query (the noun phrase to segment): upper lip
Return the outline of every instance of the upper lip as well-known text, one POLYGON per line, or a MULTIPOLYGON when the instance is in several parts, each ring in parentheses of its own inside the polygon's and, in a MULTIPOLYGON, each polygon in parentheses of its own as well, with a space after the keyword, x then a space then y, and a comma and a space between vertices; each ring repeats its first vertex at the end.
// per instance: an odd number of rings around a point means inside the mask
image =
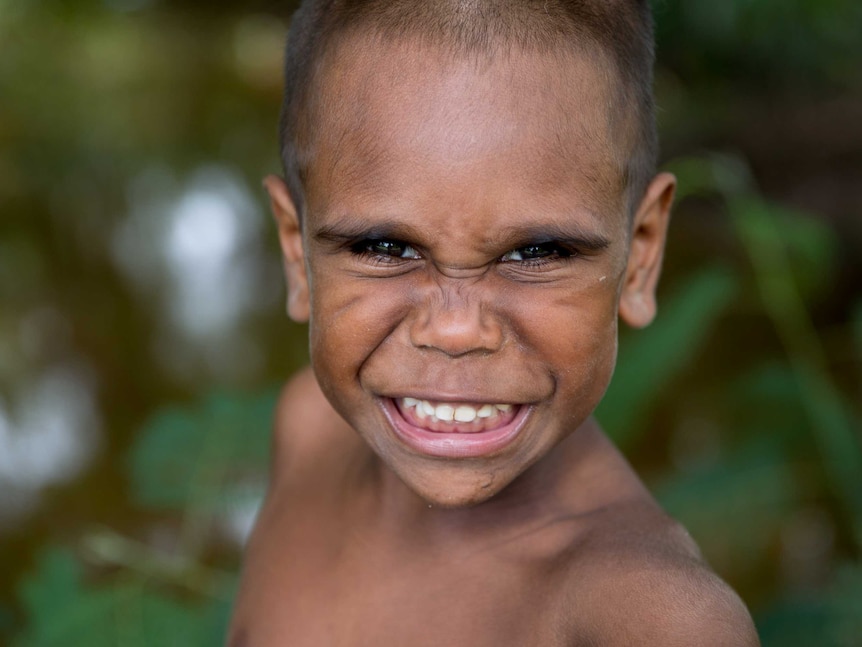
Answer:
POLYGON ((381 396, 391 399, 396 400, 404 398, 411 398, 433 402, 473 404, 479 403, 484 404, 510 404, 515 405, 528 404, 517 399, 504 399, 479 395, 466 395, 463 393, 456 395, 421 393, 412 392, 398 395, 387 395, 381 396))

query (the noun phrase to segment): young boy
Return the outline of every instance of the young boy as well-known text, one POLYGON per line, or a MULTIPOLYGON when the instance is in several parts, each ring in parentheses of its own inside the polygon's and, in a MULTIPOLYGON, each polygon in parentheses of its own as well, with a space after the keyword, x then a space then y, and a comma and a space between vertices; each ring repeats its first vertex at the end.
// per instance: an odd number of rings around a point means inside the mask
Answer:
POLYGON ((290 381, 279 406, 271 487, 250 543, 229 641, 233 647, 361 645, 378 646, 739 646, 759 644, 749 616, 739 598, 706 566, 685 530, 667 518, 590 416, 610 381, 616 355, 618 318, 636 327, 650 324, 675 178, 654 172, 655 142, 652 101, 652 39, 649 9, 643 0, 311 0, 294 17, 288 44, 282 138, 286 178, 266 178, 283 249, 290 317, 310 323, 311 368, 290 381))

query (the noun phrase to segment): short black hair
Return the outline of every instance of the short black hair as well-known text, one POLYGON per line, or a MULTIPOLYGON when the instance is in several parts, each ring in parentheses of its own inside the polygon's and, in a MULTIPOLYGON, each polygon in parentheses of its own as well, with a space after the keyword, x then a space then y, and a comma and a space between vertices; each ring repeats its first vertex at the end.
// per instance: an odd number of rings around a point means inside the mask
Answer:
POLYGON ((566 46, 579 52, 598 52, 616 78, 611 109, 618 113, 616 122, 628 125, 621 153, 621 184, 627 190, 629 209, 633 211, 655 172, 658 150, 653 93, 654 40, 652 17, 648 0, 304 0, 291 20, 286 49, 284 76, 285 85, 279 128, 281 152, 286 184, 301 218, 305 210, 304 185, 311 152, 307 140, 313 119, 308 106, 315 91, 315 78, 322 59, 346 33, 366 29, 382 37, 414 37, 457 54, 480 53, 491 55, 502 45, 530 51, 555 51, 566 46))

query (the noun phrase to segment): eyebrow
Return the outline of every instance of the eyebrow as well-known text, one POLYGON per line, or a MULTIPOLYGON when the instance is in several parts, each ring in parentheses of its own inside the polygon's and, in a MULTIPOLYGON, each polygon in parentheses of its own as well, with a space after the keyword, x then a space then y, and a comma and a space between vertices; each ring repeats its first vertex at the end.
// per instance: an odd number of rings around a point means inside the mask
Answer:
POLYGON ((505 228, 502 232, 504 239, 513 241, 513 247, 556 242, 586 252, 599 252, 610 246, 611 242, 607 237, 600 233, 586 230, 576 223, 569 223, 562 225, 555 223, 533 224, 522 226, 505 228))
MULTIPOLYGON (((599 252, 610 246, 611 241, 603 234, 587 230, 573 222, 565 225, 554 223, 524 225, 503 228, 493 238, 512 249, 533 244, 557 243, 585 252, 599 252)), ((394 222, 383 222, 369 223, 366 219, 351 215, 342 218, 334 223, 323 226, 313 233, 315 241, 337 245, 343 245, 360 240, 388 239, 409 242, 417 242, 422 238, 421 233, 411 225, 394 222)))
POLYGON ((342 244, 367 239, 374 240, 379 239, 406 240, 416 240, 419 236, 419 232, 412 227, 403 223, 387 222, 369 223, 366 219, 355 216, 347 216, 331 224, 323 226, 313 233, 313 238, 320 243, 342 244))

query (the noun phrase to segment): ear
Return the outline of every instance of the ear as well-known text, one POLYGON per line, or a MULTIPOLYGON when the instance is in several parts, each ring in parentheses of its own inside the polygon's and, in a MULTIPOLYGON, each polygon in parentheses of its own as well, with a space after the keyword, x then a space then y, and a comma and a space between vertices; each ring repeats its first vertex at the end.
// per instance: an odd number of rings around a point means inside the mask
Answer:
POLYGON ((670 173, 660 173, 651 182, 637 210, 632 224, 631 239, 628 262, 620 297, 619 308, 620 317, 632 327, 641 328, 650 324, 655 316, 657 308, 655 293, 660 273, 670 212, 676 187, 676 178, 670 173))
POLYGON ((270 196, 271 206, 276 224, 283 257, 284 270, 288 288, 287 311, 290 318, 299 323, 308 321, 310 313, 309 285, 304 260, 301 226, 295 205, 283 180, 277 176, 269 175, 264 180, 264 185, 270 196))

